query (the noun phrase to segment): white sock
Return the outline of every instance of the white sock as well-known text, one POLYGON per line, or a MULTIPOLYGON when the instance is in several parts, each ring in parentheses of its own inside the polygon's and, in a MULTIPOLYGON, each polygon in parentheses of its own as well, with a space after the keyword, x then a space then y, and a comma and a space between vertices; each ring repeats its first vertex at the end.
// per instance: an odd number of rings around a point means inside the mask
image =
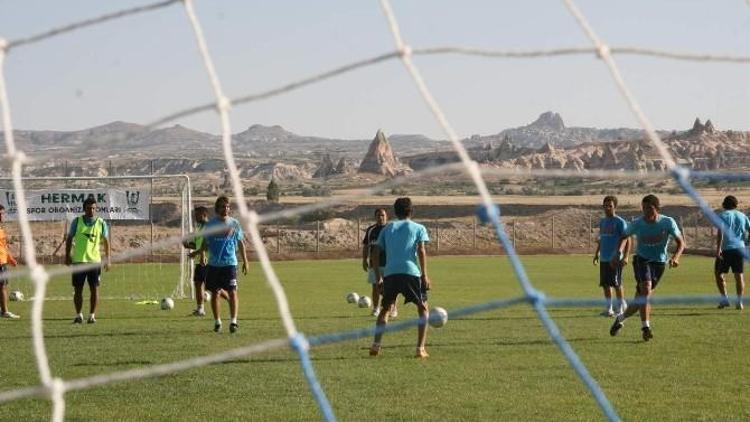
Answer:
POLYGON ((95 318, 95 314, 94 313, 90 313, 89 315, 89 319, 91 319, 95 318))
POLYGON ((608 298, 606 299, 607 303, 607 308, 610 310, 612 310, 612 299, 610 298, 608 298))
POLYGON ((77 317, 81 318, 81 319, 83 318, 83 314, 79 312, 77 315, 77 317))
POLYGON ((204 304, 200 304, 202 305, 199 305, 197 309, 199 310, 197 311, 204 311, 204 304))
POLYGON ((223 324, 222 323, 220 319, 216 319, 215 322, 215 324, 219 325, 223 324))
POLYGON ((642 327, 645 328, 650 328, 650 321, 648 320, 644 321, 642 321, 642 327))
POLYGON ((233 324, 237 324, 237 318, 231 318, 231 323, 233 324))

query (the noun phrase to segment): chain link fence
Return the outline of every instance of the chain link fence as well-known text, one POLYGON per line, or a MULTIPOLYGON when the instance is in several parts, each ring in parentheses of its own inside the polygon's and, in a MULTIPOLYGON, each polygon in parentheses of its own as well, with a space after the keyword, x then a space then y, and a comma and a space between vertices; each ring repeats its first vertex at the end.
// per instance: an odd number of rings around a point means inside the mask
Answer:
MULTIPOLYGON (((312 258, 351 258, 360 256, 364 231, 371 224, 371 220, 334 218, 326 220, 288 224, 264 225, 260 229, 268 252, 277 259, 312 258)), ((562 254, 593 253, 598 237, 598 223, 601 216, 581 210, 566 210, 559 212, 533 216, 503 218, 505 233, 519 254, 555 253, 562 254)), ((430 255, 462 255, 507 253, 498 241, 494 228, 482 225, 473 217, 415 220, 427 228, 430 239, 427 249, 430 255)), ((173 236, 179 236, 179 228, 155 224, 135 225, 110 222, 113 254, 152 245, 173 236)), ((44 264, 60 264, 64 258, 64 235, 68 229, 66 222, 34 222, 32 228, 38 259, 44 264)), ((676 218, 691 253, 712 254, 715 247, 716 230, 702 214, 694 212, 676 218)), ((179 245, 157 249, 131 262, 168 262, 177 261, 182 250, 179 245)), ((5 224, 11 252, 22 260, 22 239, 16 223, 10 222, 5 224)), ((625 219, 629 221, 634 217, 625 215, 625 219)))

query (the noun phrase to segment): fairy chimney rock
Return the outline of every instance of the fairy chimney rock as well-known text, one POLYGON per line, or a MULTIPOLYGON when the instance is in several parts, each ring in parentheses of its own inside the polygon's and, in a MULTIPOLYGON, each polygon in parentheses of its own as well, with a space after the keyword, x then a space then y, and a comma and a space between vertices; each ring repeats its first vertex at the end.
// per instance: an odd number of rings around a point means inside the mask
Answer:
POLYGON ((705 132, 710 133, 708 134, 713 134, 715 130, 714 126, 711 120, 709 119, 708 119, 705 124, 704 127, 705 132))
POLYGON ((695 134, 699 134, 704 131, 705 127, 704 126, 701 122, 699 118, 696 118, 694 122, 693 126, 691 130, 691 133, 695 134))
POLYGON ((323 178, 331 176, 336 174, 336 170, 333 162, 329 154, 325 154, 322 159, 316 171, 313 176, 315 178, 323 178))
POLYGON ((382 130, 378 130, 375 137, 371 143, 369 149, 361 163, 359 169, 359 173, 372 173, 381 175, 392 176, 397 175, 400 165, 392 150, 387 138, 382 130))

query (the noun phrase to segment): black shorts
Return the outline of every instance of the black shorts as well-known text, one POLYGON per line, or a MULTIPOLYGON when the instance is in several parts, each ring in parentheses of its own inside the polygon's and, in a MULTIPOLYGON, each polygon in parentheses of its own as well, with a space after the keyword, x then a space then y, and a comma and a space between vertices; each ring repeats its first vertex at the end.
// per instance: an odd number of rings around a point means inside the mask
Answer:
POLYGON ((237 266, 224 266, 220 267, 207 265, 206 285, 206 289, 215 294, 220 289, 227 291, 232 291, 237 289, 237 266))
POLYGON ((729 249, 731 250, 722 251, 722 259, 715 259, 715 272, 720 274, 727 273, 731 267, 731 269, 734 274, 742 274, 744 271, 744 257, 741 249, 729 249))
POLYGON ((619 288, 622 284, 622 266, 618 266, 615 268, 612 267, 609 262, 600 262, 600 276, 599 287, 612 287, 619 288))
POLYGON ((420 277, 404 274, 394 274, 384 277, 383 283, 383 300, 382 307, 387 308, 396 301, 398 294, 402 294, 405 299, 404 303, 412 302, 418 305, 423 304, 427 302, 427 292, 426 287, 422 282, 420 277))
MULTIPOLYGON (((98 287, 100 284, 101 267, 97 267, 86 271, 74 272, 72 275, 72 283, 73 287, 78 288, 82 288, 87 280, 90 287, 98 287)), ((73 264, 76 265, 84 265, 82 264, 73 264)))
POLYGON ((195 264, 194 269, 193 281, 197 283, 204 283, 206 282, 207 274, 207 265, 195 264))
POLYGON ((666 263, 649 261, 646 259, 636 255, 633 259, 633 267, 635 279, 639 286, 644 283, 650 281, 652 290, 655 289, 665 270, 666 263))
MULTIPOLYGON (((8 265, 6 264, 0 264, 0 274, 3 274, 8 272, 8 265)), ((9 283, 9 279, 5 278, 7 279, 0 279, 0 286, 8 285, 9 283)))

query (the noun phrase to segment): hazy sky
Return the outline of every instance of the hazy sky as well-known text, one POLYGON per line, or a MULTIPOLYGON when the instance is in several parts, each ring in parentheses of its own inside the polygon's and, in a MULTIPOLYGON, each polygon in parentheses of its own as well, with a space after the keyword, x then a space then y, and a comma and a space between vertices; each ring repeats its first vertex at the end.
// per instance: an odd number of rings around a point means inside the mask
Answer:
MULTIPOLYGON (((118 120, 145 124, 179 110, 214 100, 184 9, 179 4, 91 27, 11 50, 4 69, 16 129, 77 130, 118 120)), ((393 41, 377 1, 345 0, 288 1, 206 0, 195 3, 225 91, 231 98, 256 93, 348 63, 394 50, 393 41)), ((493 59, 448 55, 415 58, 415 62, 459 135, 494 134, 505 128, 525 125, 547 110, 559 112, 568 126, 633 127, 639 126, 617 91, 604 64, 591 55, 533 59, 493 59)), ((278 124, 298 134, 350 138, 371 138, 379 127, 392 133, 418 133, 445 138, 400 62, 392 60, 262 102, 236 106, 231 115, 234 133, 254 124, 278 124)), ((527 50, 590 45, 561 1, 545 0, 487 1, 395 0, 393 6, 406 42, 415 47, 455 45, 504 50, 527 50)), ((577 4, 604 41, 616 46, 637 46, 678 51, 750 56, 750 6, 744 0, 580 0, 577 4)), ((615 56, 626 80, 657 129, 681 129, 689 127, 695 117, 711 118, 719 129, 750 130, 750 64, 696 63, 630 56, 615 56)), ((112 11, 148 3, 143 1, 65 0, 0 0, 0 37, 11 40, 112 11)), ((219 133, 217 114, 210 111, 175 122, 204 132, 219 133)))

